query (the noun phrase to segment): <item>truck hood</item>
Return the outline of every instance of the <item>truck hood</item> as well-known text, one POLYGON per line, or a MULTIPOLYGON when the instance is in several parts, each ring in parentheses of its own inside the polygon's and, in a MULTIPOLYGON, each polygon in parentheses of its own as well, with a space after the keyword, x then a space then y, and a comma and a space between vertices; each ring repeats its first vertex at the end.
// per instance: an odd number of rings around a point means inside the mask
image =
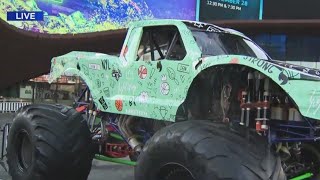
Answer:
POLYGON ((98 58, 100 59, 104 57, 105 57, 109 56, 107 54, 92 52, 75 51, 72 51, 72 52, 65 54, 64 55, 53 58, 54 61, 54 59, 59 60, 57 59, 64 60, 62 59, 69 60, 67 59, 71 60, 71 59, 73 60, 88 59, 86 60, 90 59, 94 59, 98 58))
POLYGON ((50 75, 49 76, 48 82, 51 83, 55 80, 62 75, 68 75, 72 76, 77 74, 78 65, 83 61, 90 61, 106 59, 110 56, 109 55, 101 53, 89 52, 73 51, 64 55, 52 58, 51 63, 50 75))

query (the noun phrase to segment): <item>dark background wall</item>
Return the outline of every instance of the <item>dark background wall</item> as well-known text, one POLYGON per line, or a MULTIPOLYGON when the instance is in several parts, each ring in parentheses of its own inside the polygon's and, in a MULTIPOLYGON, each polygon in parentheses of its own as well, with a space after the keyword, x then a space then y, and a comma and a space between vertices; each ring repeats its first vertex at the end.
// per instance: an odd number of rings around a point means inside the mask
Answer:
MULTIPOLYGON (((270 54, 273 58, 281 60, 299 61, 310 62, 320 62, 320 54, 319 50, 320 46, 320 35, 312 35, 309 33, 303 32, 305 33, 290 34, 288 30, 281 33, 260 33, 252 35, 251 36, 254 40, 270 54)), ((263 20, 272 20, 283 19, 296 21, 297 20, 307 21, 314 20, 320 20, 320 0, 264 0, 263 13, 263 20)), ((302 28, 308 28, 298 25, 294 27, 290 27, 293 29, 302 28)))
POLYGON ((320 0, 264 0, 264 6, 263 19, 320 19, 320 0))

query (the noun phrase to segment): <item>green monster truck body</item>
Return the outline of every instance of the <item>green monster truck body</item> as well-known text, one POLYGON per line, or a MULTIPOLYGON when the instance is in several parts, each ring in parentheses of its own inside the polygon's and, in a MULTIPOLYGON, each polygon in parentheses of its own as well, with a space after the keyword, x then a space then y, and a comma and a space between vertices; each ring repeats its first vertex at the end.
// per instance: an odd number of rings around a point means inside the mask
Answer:
POLYGON ((186 180, 209 180, 216 179, 253 180, 257 179, 283 180, 287 178, 300 179, 311 176, 319 178, 320 162, 320 147, 317 142, 320 138, 320 70, 303 67, 273 60, 249 38, 237 31, 199 22, 172 20, 148 20, 131 23, 119 57, 100 53, 75 51, 52 59, 49 81, 52 82, 62 75, 76 75, 81 77, 88 87, 86 105, 77 107, 77 112, 69 107, 44 105, 35 105, 27 106, 18 111, 9 134, 8 163, 13 180, 22 178, 28 180, 37 177, 59 179, 86 179, 90 170, 92 157, 96 153, 96 158, 136 166, 135 175, 136 180, 174 180, 182 178, 186 180), (118 158, 130 156, 130 162, 118 158), (33 158, 22 161, 28 153, 33 158), (86 113, 86 122, 81 114, 86 113), (74 166, 78 162, 82 162, 80 166, 74 166), (66 175, 56 172, 62 170, 66 175))
MULTIPOLYGON (((174 122, 179 106, 184 102, 193 81, 199 73, 208 68, 215 66, 230 64, 242 65, 256 70, 268 77, 280 86, 293 100, 297 105, 302 115, 308 117, 319 120, 320 118, 320 71, 309 69, 270 60, 265 54, 260 54, 264 59, 253 57, 232 54, 212 56, 202 56, 202 53, 191 31, 187 25, 192 25, 192 23, 173 20, 164 20, 158 21, 152 20, 150 21, 136 22, 131 25, 119 57, 99 53, 87 52, 73 52, 59 57, 53 58, 50 79, 51 82, 64 73, 74 74, 82 77, 91 91, 96 106, 102 111, 119 114, 124 114, 174 122), (143 28, 151 26, 176 26, 180 34, 187 54, 181 59, 177 60, 164 57, 159 60, 151 61, 137 61, 137 53, 143 32, 143 28), (120 107, 115 106, 119 103, 120 107)), ((253 46, 255 45, 245 36, 230 30, 194 22, 194 28, 199 31, 214 31, 238 35, 253 46)), ((256 49, 257 53, 265 53, 261 49, 256 49)))

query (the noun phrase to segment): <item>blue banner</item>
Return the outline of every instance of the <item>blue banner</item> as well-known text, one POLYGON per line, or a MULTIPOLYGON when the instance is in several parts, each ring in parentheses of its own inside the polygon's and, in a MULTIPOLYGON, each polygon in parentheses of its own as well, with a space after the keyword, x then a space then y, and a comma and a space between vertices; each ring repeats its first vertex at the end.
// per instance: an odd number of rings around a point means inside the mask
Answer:
POLYGON ((31 11, 16 11, 12 12, 7 12, 7 21, 43 21, 44 19, 44 14, 43 12, 31 11))

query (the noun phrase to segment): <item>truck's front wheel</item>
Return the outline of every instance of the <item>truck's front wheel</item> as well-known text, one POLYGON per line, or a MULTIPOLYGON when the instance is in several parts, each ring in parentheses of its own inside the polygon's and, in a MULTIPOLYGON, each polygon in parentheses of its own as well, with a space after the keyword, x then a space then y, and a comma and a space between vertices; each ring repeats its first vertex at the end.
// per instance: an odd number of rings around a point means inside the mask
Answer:
POLYGON ((151 138, 144 148, 143 152, 139 157, 135 173, 135 179, 140 180, 174 180, 178 179, 191 180, 218 180, 222 179, 243 180, 260 180, 264 179, 273 180, 285 180, 286 178, 281 166, 281 161, 270 149, 267 144, 265 139, 252 135, 249 140, 236 133, 231 131, 223 125, 217 124, 207 121, 187 121, 185 122, 177 123, 162 129, 151 138))
POLYGON ((71 108, 60 105, 31 105, 26 106, 19 110, 13 121, 8 138, 8 155, 7 157, 10 174, 14 180, 86 180, 90 171, 93 155, 90 151, 90 132, 85 121, 81 115, 71 108))

